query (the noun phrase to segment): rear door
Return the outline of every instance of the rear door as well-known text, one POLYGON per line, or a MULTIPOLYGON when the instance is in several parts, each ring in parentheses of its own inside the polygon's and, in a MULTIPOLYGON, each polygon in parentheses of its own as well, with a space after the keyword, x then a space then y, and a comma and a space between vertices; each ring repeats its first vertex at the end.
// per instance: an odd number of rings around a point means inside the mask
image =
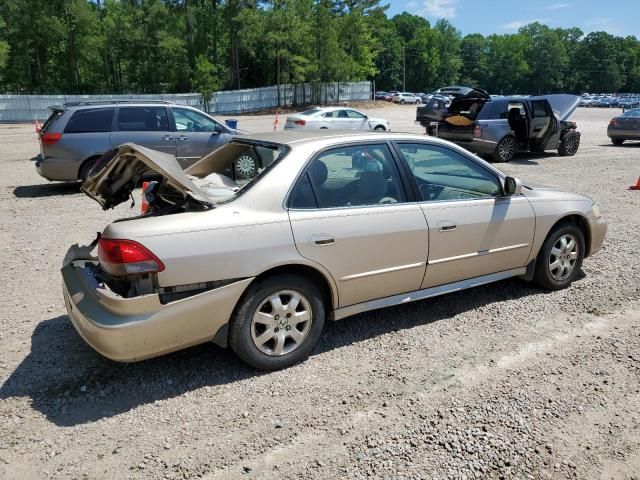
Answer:
POLYGON ((346 306, 366 301, 418 290, 423 279, 428 249, 427 227, 423 213, 417 203, 408 201, 396 164, 386 142, 335 147, 319 153, 293 189, 289 206, 289 214, 296 247, 302 256, 319 264, 329 271, 338 286, 340 307, 346 306))
POLYGON ((530 102, 530 115, 531 115, 529 136, 532 148, 538 145, 546 145, 557 130, 557 120, 554 115, 549 104, 546 100, 534 100, 530 102))
POLYGON ((134 143, 149 148, 174 155, 176 151, 175 137, 170 128, 167 107, 163 105, 153 105, 151 106, 119 106, 116 111, 116 119, 114 129, 110 135, 110 142, 113 148, 125 143, 134 143))
POLYGON ((429 230, 429 252, 426 273, 422 288, 427 288, 519 268, 525 266, 530 252, 534 234, 535 216, 529 201, 523 195, 516 197, 503 197, 500 177, 475 160, 447 147, 419 142, 398 142, 397 146, 413 175, 421 197, 420 206, 425 215, 429 230))
POLYGON ((202 113, 190 109, 172 106, 171 110, 177 149, 176 155, 179 162, 184 168, 194 163, 202 157, 227 143, 229 135, 225 133, 225 129, 212 119, 202 113))

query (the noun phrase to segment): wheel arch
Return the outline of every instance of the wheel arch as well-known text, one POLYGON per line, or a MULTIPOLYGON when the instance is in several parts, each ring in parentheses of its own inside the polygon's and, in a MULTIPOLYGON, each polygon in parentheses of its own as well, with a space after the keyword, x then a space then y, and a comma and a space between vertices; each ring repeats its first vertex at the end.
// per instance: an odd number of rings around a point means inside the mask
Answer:
POLYGON ((92 161, 99 159, 103 154, 92 154, 84 159, 80 164, 77 171, 76 176, 78 180, 82 180, 81 179, 80 175, 85 165, 92 161))
POLYGON ((582 215, 576 213, 572 213, 559 218, 550 228, 545 237, 545 241, 553 231, 561 225, 570 224, 577 226, 582 231, 585 242, 585 258, 590 255, 591 247, 591 228, 587 219, 587 218, 582 215))

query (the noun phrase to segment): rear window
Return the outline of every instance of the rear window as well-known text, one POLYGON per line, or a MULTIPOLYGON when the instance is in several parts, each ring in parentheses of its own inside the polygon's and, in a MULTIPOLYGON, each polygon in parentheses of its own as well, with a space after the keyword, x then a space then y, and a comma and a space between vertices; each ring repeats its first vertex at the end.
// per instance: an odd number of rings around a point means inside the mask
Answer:
POLYGON ((58 118, 62 115, 63 111, 59 110, 53 110, 51 114, 45 122, 41 128, 42 133, 46 133, 48 130, 58 118))
POLYGON ((109 132, 111 129, 111 124, 115 108, 100 108, 98 109, 84 109, 75 111, 65 128, 64 133, 82 133, 105 132, 109 132))
POLYGON ((313 108, 315 109, 312 109, 302 112, 301 115, 308 116, 314 115, 315 114, 321 111, 321 109, 317 108, 313 108))

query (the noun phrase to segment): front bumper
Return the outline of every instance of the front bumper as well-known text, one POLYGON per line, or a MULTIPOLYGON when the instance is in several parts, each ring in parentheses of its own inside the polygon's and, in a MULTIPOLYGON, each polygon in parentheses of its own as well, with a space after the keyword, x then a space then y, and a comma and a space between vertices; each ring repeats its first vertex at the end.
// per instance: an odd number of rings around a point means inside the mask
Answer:
POLYGON ((163 305, 156 293, 132 298, 124 298, 116 294, 99 282, 95 275, 96 262, 79 260, 65 265, 62 269, 64 298, 69 317, 81 337, 95 350, 106 357, 116 361, 131 362, 153 357, 212 340, 218 331, 227 324, 238 300, 253 278, 248 278, 229 285, 163 305))
POLYGON ((602 249, 607 230, 607 223, 600 217, 598 218, 591 214, 589 221, 591 228, 591 243, 590 247, 589 256, 593 255, 602 249))

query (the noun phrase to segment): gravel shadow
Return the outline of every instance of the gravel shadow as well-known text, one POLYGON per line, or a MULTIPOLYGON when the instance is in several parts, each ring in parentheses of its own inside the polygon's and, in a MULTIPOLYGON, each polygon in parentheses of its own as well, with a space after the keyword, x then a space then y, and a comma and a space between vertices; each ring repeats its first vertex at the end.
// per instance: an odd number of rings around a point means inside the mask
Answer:
POLYGON ((69 182, 67 183, 62 183, 40 184, 24 186, 18 186, 14 188, 13 193, 17 198, 38 198, 54 196, 71 195, 80 193, 80 182, 69 182))
POLYGON ((627 140, 621 145, 615 145, 612 143, 601 144, 597 146, 606 147, 607 147, 619 149, 630 148, 635 148, 640 147, 640 141, 627 140))
MULTIPOLYGON (((270 373, 258 371, 245 365, 229 350, 210 344, 201 345, 171 354, 137 363, 126 364, 110 361, 92 350, 75 331, 67 316, 63 315, 43 321, 36 326, 31 339, 31 351, 0 388, 0 400, 12 397, 29 397, 33 407, 58 426, 72 426, 109 418, 137 407, 174 397, 207 386, 219 386, 270 373)), ((338 322, 327 322, 322 337, 313 355, 317 355, 389 332, 412 328, 452 317, 459 313, 492 303, 545 293, 527 283, 513 279, 432 299, 357 315, 338 322)))

